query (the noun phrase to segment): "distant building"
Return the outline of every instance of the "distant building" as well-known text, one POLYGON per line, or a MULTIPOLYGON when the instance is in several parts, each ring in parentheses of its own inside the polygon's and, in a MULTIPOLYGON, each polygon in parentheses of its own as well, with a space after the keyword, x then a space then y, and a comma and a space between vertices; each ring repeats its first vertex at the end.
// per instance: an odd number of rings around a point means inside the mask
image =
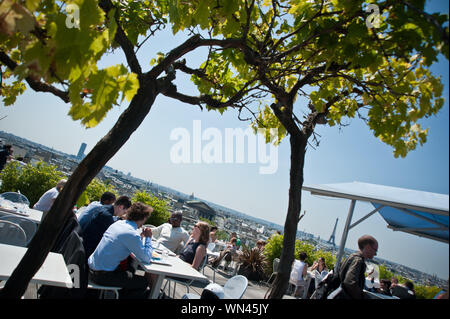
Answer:
POLYGON ((85 156, 84 152, 86 148, 87 144, 86 143, 82 143, 79 150, 77 155, 77 159, 82 160, 85 156))
POLYGON ((201 201, 186 201, 186 205, 196 210, 197 210, 199 217, 206 218, 206 219, 213 220, 216 214, 215 210, 205 203, 201 201))

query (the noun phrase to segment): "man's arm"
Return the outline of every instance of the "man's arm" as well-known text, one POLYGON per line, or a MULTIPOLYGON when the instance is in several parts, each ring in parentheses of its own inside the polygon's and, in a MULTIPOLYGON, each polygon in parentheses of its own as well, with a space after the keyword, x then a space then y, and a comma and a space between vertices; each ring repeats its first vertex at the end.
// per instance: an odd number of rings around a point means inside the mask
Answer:
POLYGON ((155 228, 152 228, 152 234, 153 238, 158 239, 160 236, 162 231, 165 226, 165 224, 163 224, 155 228))
POLYGON ((127 236, 125 240, 124 238, 124 243, 130 251, 132 253, 136 256, 138 260, 144 263, 149 263, 151 259, 152 255, 151 236, 147 236, 146 235, 144 245, 142 242, 141 235, 137 234, 133 236, 127 236))

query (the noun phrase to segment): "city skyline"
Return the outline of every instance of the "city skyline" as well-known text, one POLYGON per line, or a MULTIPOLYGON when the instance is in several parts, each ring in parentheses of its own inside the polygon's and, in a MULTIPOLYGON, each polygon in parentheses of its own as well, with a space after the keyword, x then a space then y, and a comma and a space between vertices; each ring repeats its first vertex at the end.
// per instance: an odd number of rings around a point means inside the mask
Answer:
MULTIPOLYGON (((272 174, 259 174, 259 163, 173 163, 170 158, 171 149, 177 142, 170 139, 171 133, 179 127, 193 133, 195 121, 200 121, 204 129, 215 129, 225 135, 226 129, 246 129, 250 124, 239 120, 237 111, 230 110, 223 113, 201 110, 196 106, 186 105, 163 96, 158 96, 148 116, 125 144, 107 164, 121 171, 171 188, 218 204, 280 225, 284 225, 288 205, 290 148, 288 138, 283 140, 277 148, 277 170, 272 174)), ((316 131, 320 146, 310 145, 306 153, 304 172, 304 184, 325 184, 357 181, 445 194, 449 194, 449 89, 448 60, 439 56, 439 62, 431 67, 432 74, 441 76, 444 88, 445 105, 438 114, 420 122, 423 128, 430 128, 426 143, 410 153, 404 158, 394 158, 391 148, 376 138, 363 121, 357 118, 348 120, 343 127, 317 126, 316 131)), ((0 109, 0 129, 69 154, 75 154, 81 142, 87 143, 86 154, 107 133, 127 107, 125 103, 113 108, 99 125, 87 130, 78 121, 74 121, 67 115, 70 106, 48 93, 37 93, 28 88, 24 94, 18 97, 15 105, 0 109)), ((449 278, 449 248, 446 244, 390 230, 379 214, 375 214, 349 233, 346 247, 357 250, 356 239, 367 232, 379 240, 379 257, 431 274, 436 274, 441 278, 449 278)), ((336 244, 340 241, 350 201, 317 197, 303 191, 301 212, 306 211, 306 215, 298 225, 298 229, 328 239, 333 229, 336 218, 340 218, 336 231, 336 244)), ((178 34, 174 36, 166 29, 157 39, 139 50, 138 59, 149 62, 160 51, 167 54, 175 43, 182 43, 187 35, 178 34)), ((99 68, 126 62, 120 53, 112 53, 105 56, 99 68)), ((426 11, 448 13, 448 2, 430 1, 426 11)), ((193 94, 197 93, 189 78, 180 76, 176 81, 177 86, 185 88, 193 94)), ((355 221, 372 210, 369 205, 358 203, 354 215, 355 221)), ((201 56, 208 53, 200 50, 186 57, 201 62, 201 56)), ((294 108, 299 116, 305 115, 299 101, 294 108)), ((204 140, 205 146, 210 142, 207 135, 204 140)))

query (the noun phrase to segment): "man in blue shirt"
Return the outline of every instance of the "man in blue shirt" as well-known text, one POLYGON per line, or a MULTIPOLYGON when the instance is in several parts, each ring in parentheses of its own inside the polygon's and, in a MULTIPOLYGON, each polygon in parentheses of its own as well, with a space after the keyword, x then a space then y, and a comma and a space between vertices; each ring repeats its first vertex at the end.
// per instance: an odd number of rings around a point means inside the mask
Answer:
POLYGON ((130 254, 134 254, 139 260, 145 263, 149 263, 152 256, 151 238, 152 232, 150 228, 144 228, 141 234, 139 234, 138 228, 142 227, 154 209, 147 205, 138 202, 133 204, 127 212, 127 220, 122 220, 112 224, 106 231, 94 252, 88 259, 88 263, 90 270, 89 274, 92 281, 100 285, 123 287, 120 291, 120 296, 128 298, 145 298, 148 285, 152 282, 150 276, 141 276, 135 275, 133 269, 123 269, 120 266, 121 261, 127 258, 130 254), (142 242, 142 237, 145 237, 145 243, 142 242))
POLYGON ((87 223, 92 215, 93 208, 98 207, 104 205, 113 205, 116 200, 116 196, 111 192, 107 191, 101 195, 100 202, 98 201, 94 201, 89 204, 83 211, 80 211, 84 208, 80 208, 78 218, 80 225, 83 224, 87 223))
POLYGON ((115 205, 106 205, 93 208, 88 218, 80 224, 82 230, 83 244, 85 249, 85 253, 88 258, 91 255, 97 246, 108 227, 124 215, 126 211, 131 205, 130 199, 126 196, 120 196, 114 204, 115 205))

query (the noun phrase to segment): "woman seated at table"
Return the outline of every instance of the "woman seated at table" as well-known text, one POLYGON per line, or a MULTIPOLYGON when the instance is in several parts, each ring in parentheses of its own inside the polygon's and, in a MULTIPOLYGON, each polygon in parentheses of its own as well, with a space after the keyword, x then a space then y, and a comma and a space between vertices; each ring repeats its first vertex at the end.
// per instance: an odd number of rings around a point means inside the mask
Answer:
POLYGON ((317 261, 314 262, 310 269, 311 272, 317 271, 320 276, 322 279, 327 275, 329 271, 326 265, 324 257, 320 257, 317 261))
POLYGON ((322 280, 325 278, 329 271, 326 265, 325 259, 321 256, 316 262, 315 260, 313 264, 310 268, 309 271, 313 272, 314 274, 314 281, 311 281, 309 289, 309 293, 312 294, 322 280))
POLYGON ((206 246, 209 240, 209 226, 207 223, 199 221, 194 227, 193 232, 190 238, 184 247, 179 254, 179 258, 188 263, 192 265, 193 268, 198 269, 203 261, 206 254, 206 246))

